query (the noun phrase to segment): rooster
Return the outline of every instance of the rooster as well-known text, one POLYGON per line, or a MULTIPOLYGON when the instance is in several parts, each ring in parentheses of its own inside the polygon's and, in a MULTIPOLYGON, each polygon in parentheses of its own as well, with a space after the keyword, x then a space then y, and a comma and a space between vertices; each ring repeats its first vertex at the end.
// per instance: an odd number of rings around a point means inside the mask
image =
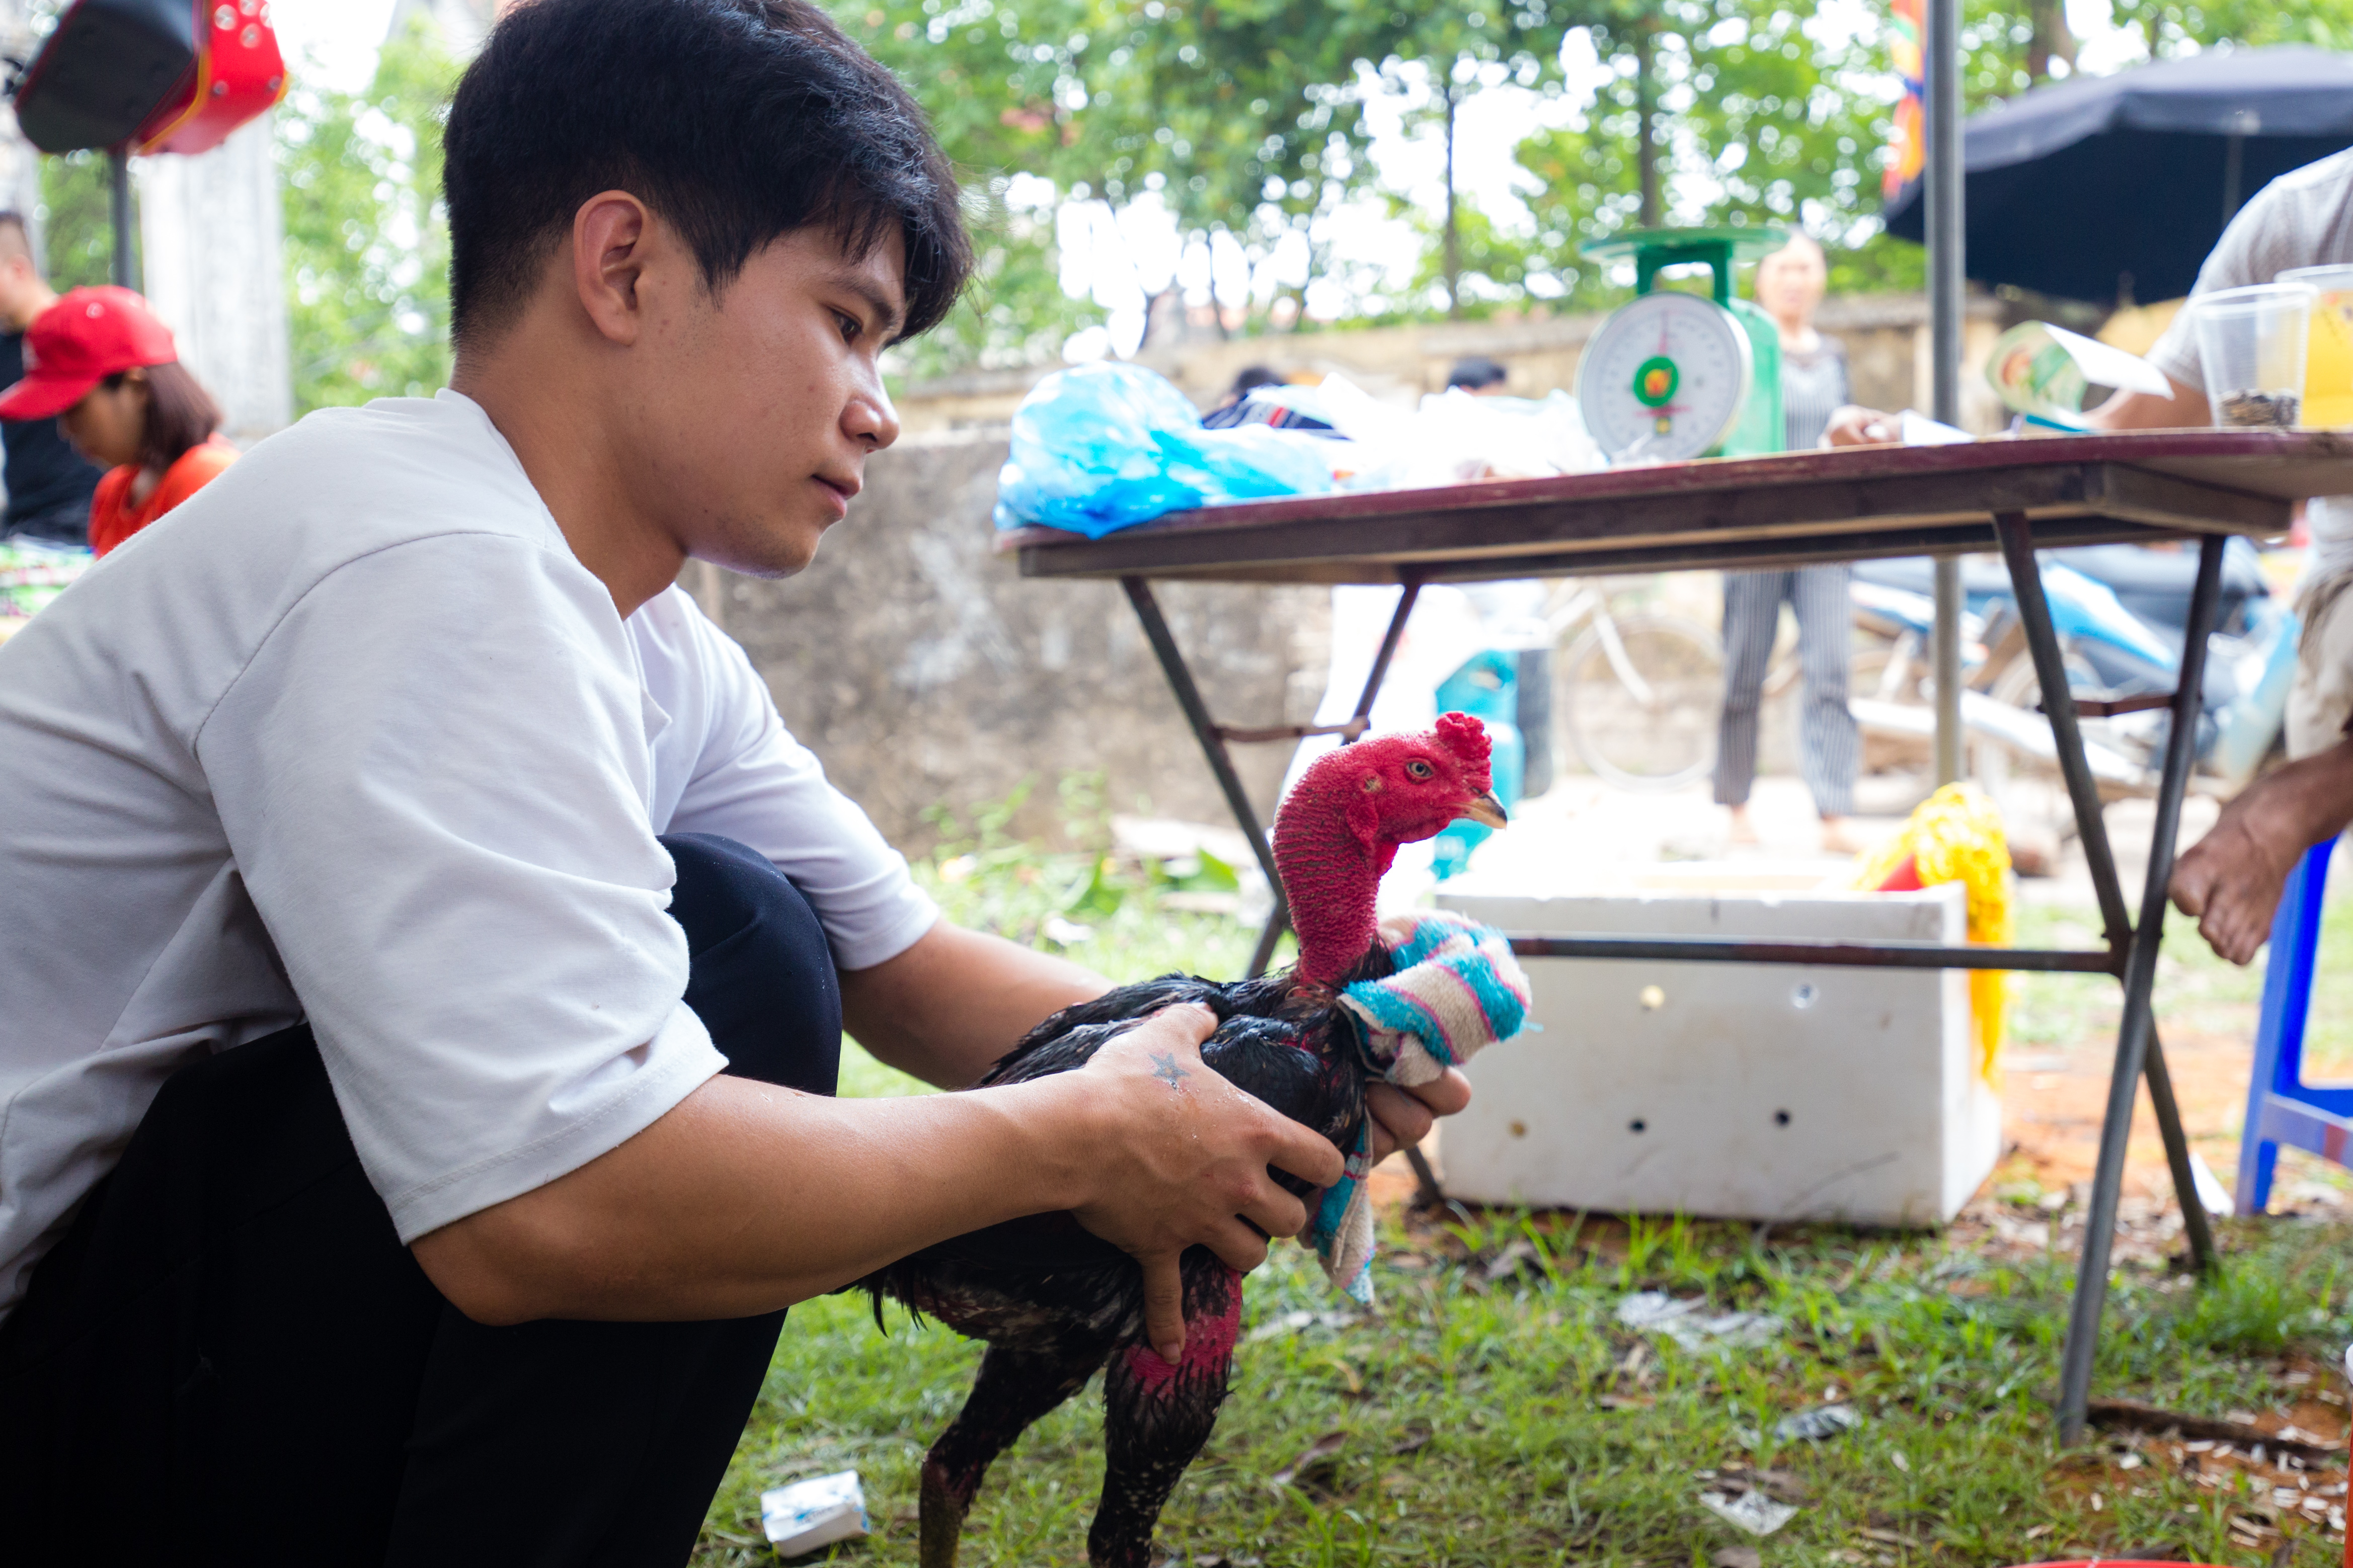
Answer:
MULTIPOLYGON (((1176 1481, 1208 1439, 1227 1391, 1242 1299, 1240 1276, 1204 1247, 1188 1249, 1180 1264, 1187 1329, 1180 1360, 1164 1361, 1146 1340, 1142 1275, 1134 1260, 1061 1213, 1006 1223, 921 1250, 860 1281, 881 1307, 887 1297, 988 1345, 965 1406, 929 1451, 920 1482, 922 1568, 953 1568, 964 1521, 989 1464, 1024 1431, 1104 1369, 1106 1474, 1088 1546, 1092 1568, 1147 1568, 1155 1522, 1176 1481)), ((1460 817, 1502 826, 1504 814, 1490 791, 1489 740, 1477 720, 1449 713, 1430 734, 1372 738, 1326 755, 1309 768, 1277 812, 1273 849, 1301 951, 1291 971, 1227 984, 1177 974, 1118 988, 1045 1019, 979 1081, 981 1086, 1025 1081, 1082 1067, 1108 1041, 1166 1006, 1189 1002, 1208 1006, 1219 1024, 1199 1052, 1205 1064, 1249 1093, 1348 1151, 1364 1149, 1369 1071, 1364 1026, 1341 998, 1349 984, 1389 978, 1394 961, 1376 922, 1376 890, 1400 845, 1429 838, 1460 817)), ((1313 1189, 1279 1170, 1273 1177, 1303 1199, 1313 1189)))

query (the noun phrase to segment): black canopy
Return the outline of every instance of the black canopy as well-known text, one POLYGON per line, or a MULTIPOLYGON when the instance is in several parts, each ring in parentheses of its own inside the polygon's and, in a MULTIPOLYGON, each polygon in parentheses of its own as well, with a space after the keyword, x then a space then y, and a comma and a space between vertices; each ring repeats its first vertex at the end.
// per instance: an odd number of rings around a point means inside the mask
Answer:
MULTIPOLYGON (((1988 284, 2010 284, 2063 297, 2106 303, 2126 289, 2142 302, 2182 296, 2236 206, 2273 178, 2353 144, 2353 58, 2306 47, 2219 51, 2042 87, 1969 119, 1964 127, 1966 275, 1988 284)), ((1890 233, 1920 241, 1925 207, 1916 181, 1886 211, 1890 233)))

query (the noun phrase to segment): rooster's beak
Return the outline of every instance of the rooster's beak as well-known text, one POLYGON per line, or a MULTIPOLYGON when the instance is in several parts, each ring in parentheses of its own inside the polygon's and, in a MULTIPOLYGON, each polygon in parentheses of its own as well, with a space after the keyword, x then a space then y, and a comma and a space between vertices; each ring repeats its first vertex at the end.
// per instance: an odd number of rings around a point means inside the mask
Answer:
POLYGON ((1508 826, 1508 817, 1501 802, 1491 793, 1484 793, 1475 797, 1460 808, 1457 815, 1458 819, 1467 818, 1493 828, 1500 829, 1508 826))

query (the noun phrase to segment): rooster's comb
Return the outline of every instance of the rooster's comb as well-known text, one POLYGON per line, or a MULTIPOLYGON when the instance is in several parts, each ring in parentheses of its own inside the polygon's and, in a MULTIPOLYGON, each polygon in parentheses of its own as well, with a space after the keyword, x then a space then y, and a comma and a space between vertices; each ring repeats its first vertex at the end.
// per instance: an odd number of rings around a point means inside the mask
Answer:
POLYGON ((1435 739, 1464 769, 1482 789, 1490 786, 1490 762, 1493 742, 1480 720, 1461 712, 1449 712, 1437 719, 1435 739))

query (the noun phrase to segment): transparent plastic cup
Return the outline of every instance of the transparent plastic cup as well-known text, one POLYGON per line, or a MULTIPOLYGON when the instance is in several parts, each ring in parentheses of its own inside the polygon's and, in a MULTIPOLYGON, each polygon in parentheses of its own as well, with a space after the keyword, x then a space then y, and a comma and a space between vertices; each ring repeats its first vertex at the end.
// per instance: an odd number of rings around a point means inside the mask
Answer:
POLYGON ((2309 327, 2304 403, 2298 423, 2310 429, 2353 428, 2353 264, 2295 268, 2279 274, 2275 282, 2310 286, 2316 293, 2309 327))
POLYGON ((2288 429, 2297 423, 2301 413, 2310 318, 2318 294, 2306 284, 2278 283, 2239 288, 2191 298, 2189 304, 2209 402, 2217 426, 2288 429))

